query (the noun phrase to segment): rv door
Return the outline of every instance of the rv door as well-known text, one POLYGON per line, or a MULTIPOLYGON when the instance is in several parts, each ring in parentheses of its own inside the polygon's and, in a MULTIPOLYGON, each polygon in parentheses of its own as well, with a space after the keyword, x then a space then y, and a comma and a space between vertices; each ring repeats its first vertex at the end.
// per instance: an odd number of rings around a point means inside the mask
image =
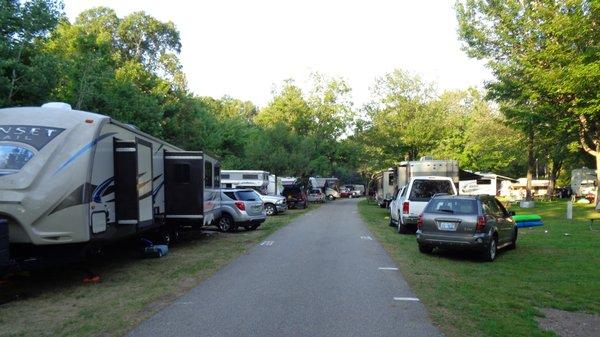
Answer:
POLYGON ((165 215, 167 219, 176 219, 199 220, 203 219, 204 185, 204 157, 202 152, 197 152, 185 151, 177 152, 165 151, 164 156, 165 188, 165 215))
POLYGON ((130 226, 133 232, 136 230, 139 219, 138 180, 138 164, 137 145, 135 141, 130 141, 114 139, 114 166, 115 188, 115 198, 116 218, 118 226, 130 226))

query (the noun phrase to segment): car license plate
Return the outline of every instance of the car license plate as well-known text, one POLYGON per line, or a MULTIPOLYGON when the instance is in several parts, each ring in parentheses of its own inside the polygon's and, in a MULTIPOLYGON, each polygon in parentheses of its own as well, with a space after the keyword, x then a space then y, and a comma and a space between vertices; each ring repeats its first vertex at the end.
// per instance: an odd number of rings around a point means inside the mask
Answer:
POLYGON ((456 223, 448 222, 440 222, 439 224, 439 228, 440 230, 449 231, 456 231, 457 225, 456 223))

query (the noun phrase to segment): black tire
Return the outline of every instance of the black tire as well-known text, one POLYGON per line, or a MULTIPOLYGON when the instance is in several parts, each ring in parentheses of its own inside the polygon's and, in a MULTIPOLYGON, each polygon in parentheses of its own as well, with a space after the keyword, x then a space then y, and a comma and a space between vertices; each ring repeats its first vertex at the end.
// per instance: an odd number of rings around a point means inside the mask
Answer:
POLYGON ((483 259, 486 261, 491 262, 495 260, 497 253, 497 241, 498 241, 496 236, 494 236, 492 240, 490 242, 486 247, 483 253, 483 259))
POLYGON ((389 226, 392 227, 396 227, 396 225, 393 221, 391 214, 390 213, 389 220, 389 226))
POLYGON ((421 244, 419 242, 418 247, 420 252, 424 254, 431 254, 433 251, 434 247, 429 245, 421 244))
POLYGON ((405 224, 403 224, 400 214, 399 217, 397 229, 397 232, 400 234, 408 234, 410 231, 405 224))
POLYGON ((516 249, 516 245, 518 234, 518 229, 515 227, 513 231, 513 235, 512 236, 511 242, 507 247, 508 250, 511 250, 516 249))
POLYGON ((269 216, 275 215, 277 213, 275 205, 274 205, 270 203, 266 203, 264 207, 265 207, 266 214, 269 216))
POLYGON ((330 194, 331 195, 327 195, 327 199, 330 201, 332 201, 336 198, 334 196, 330 194))
POLYGON ((260 223, 256 224, 253 224, 245 226, 244 228, 248 231, 256 230, 260 225, 260 223))
POLYGON ((236 229, 235 222, 234 222, 232 217, 226 214, 225 214, 219 219, 218 226, 217 224, 218 228, 221 232, 231 232, 235 230, 236 229))

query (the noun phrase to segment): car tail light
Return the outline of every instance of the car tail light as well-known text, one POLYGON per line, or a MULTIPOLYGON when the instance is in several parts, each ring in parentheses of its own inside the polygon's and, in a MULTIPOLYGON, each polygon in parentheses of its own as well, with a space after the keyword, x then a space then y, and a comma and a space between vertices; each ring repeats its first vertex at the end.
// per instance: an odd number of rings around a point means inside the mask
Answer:
POLYGON ((417 225, 417 229, 421 229, 423 225, 424 221, 424 219, 423 214, 420 214, 418 218, 417 225))
POLYGON ((245 203, 240 201, 236 201, 235 204, 235 205, 239 210, 244 211, 245 211, 246 207, 245 208, 245 203))
POLYGON ((484 229, 487 223, 485 216, 479 216, 477 220, 476 229, 478 231, 480 231, 484 229))
POLYGON ((403 201, 403 208, 402 206, 403 214, 408 214, 409 212, 409 202, 405 201, 404 203, 403 201))

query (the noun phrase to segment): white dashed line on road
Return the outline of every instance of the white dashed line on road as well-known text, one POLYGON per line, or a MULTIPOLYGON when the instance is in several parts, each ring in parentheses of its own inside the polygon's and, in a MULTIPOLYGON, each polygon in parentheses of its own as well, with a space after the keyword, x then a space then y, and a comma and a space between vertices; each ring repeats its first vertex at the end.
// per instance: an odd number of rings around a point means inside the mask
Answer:
POLYGON ((380 267, 377 269, 382 270, 398 270, 398 268, 394 267, 380 267))
POLYGON ((394 300, 399 301, 419 301, 419 299, 418 298, 410 297, 394 297, 394 300))
POLYGON ((372 237, 368 236, 361 236, 361 239, 366 240, 373 240, 372 237))
POLYGON ((274 242, 275 241, 264 241, 259 245, 262 246, 272 246, 274 242))

